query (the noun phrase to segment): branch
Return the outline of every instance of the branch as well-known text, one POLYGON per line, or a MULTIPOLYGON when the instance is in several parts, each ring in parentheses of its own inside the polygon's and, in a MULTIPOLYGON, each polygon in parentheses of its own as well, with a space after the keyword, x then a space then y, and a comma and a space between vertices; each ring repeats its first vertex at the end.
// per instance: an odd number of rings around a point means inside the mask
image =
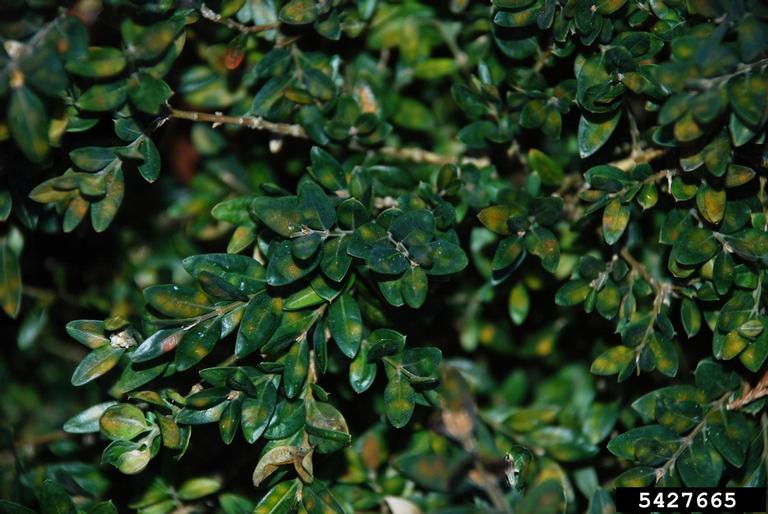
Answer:
POLYGON ((660 284, 650 273, 645 266, 631 255, 627 247, 624 247, 620 252, 621 257, 629 264, 631 268, 641 275, 657 292, 660 288, 660 284))
POLYGON ((485 167, 491 164, 489 159, 483 157, 479 158, 465 157, 457 158, 445 155, 435 153, 418 148, 408 147, 396 147, 387 146, 377 149, 377 153, 384 156, 418 163, 438 165, 454 164, 458 163, 463 164, 472 164, 478 167, 485 167))
POLYGON ((709 89, 718 86, 739 75, 747 73, 760 68, 768 67, 768 58, 765 58, 752 63, 741 63, 737 68, 735 72, 710 78, 703 78, 691 79, 687 84, 693 88, 702 89, 709 89))
MULTIPOLYGON (((224 124, 235 125, 251 129, 271 132, 275 134, 303 139, 310 139, 304 128, 300 125, 268 121, 259 116, 237 116, 225 115, 220 112, 210 113, 182 110, 169 107, 168 117, 199 122, 212 123, 214 127, 224 124)), ((472 164, 479 167, 490 166, 490 160, 486 158, 456 157, 440 154, 417 148, 384 146, 379 148, 371 149, 382 156, 416 163, 436 165, 457 164, 472 164)), ((367 149, 353 145, 351 149, 360 150, 367 149)))
POLYGON ((750 403, 764 397, 768 396, 768 370, 766 372, 757 384, 752 388, 744 392, 740 397, 728 402, 727 407, 728 410, 738 410, 750 403))
POLYGON ((35 447, 45 445, 65 439, 69 437, 69 434, 61 430, 47 433, 32 435, 18 439, 14 444, 17 447, 23 447, 30 446, 35 447))
POLYGON ((681 444, 669 459, 660 467, 655 470, 655 480, 657 483, 664 477, 671 467, 675 465, 677 460, 682 454, 692 443, 697 435, 706 427, 709 413, 721 408, 723 405, 728 393, 727 393, 718 400, 712 403, 709 412, 704 417, 686 436, 681 439, 681 444))
POLYGON ((309 138, 305 130, 299 125, 271 122, 256 116, 235 116, 225 115, 219 112, 211 113, 188 111, 170 108, 169 117, 201 122, 212 123, 215 127, 224 124, 237 125, 251 129, 258 130, 263 130, 282 135, 305 139, 309 138))
POLYGON ((650 162, 659 158, 666 154, 665 149, 655 148, 649 148, 639 152, 632 152, 628 157, 609 163, 608 164, 624 171, 628 171, 638 164, 650 162))
POLYGON ((202 16, 210 21, 224 25, 233 30, 248 34, 249 33, 256 33, 265 31, 275 29, 280 25, 276 23, 275 24, 253 25, 251 26, 242 24, 229 18, 226 18, 215 12, 204 4, 202 4, 200 10, 202 16))

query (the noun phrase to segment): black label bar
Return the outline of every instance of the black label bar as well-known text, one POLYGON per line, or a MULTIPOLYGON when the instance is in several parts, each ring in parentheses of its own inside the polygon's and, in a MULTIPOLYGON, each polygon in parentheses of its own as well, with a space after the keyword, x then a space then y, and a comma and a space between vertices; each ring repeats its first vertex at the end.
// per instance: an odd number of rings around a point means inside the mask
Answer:
POLYGON ((719 512, 766 512, 766 488, 625 488, 621 487, 616 489, 615 497, 617 511, 622 512, 719 512))

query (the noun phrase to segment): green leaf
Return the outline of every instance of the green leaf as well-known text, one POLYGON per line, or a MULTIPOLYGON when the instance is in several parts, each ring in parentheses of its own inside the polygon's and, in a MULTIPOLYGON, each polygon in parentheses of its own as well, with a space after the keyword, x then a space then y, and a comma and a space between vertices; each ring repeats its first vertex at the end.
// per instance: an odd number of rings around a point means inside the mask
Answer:
POLYGON ((136 474, 144 470, 151 459, 150 448, 145 444, 134 442, 117 440, 111 443, 107 446, 102 454, 101 464, 112 464, 120 471, 125 474, 136 474))
POLYGON ((137 436, 151 429, 151 425, 147 421, 144 412, 132 405, 123 403, 114 405, 107 408, 99 420, 99 426, 102 434, 112 440, 132 440, 137 436))
POLYGON ((314 257, 304 261, 298 260, 292 255, 291 246, 291 241, 288 240, 272 245, 266 272, 266 280, 269 285, 274 286, 283 286, 293 283, 312 272, 317 266, 319 262, 319 254, 315 254, 314 257))
POLYGON ((748 321, 754 314, 755 299, 751 294, 741 291, 739 291, 732 296, 723 306, 720 311, 717 326, 719 331, 726 332, 730 332, 737 329, 744 323, 748 321))
POLYGON ((109 169, 105 173, 106 193, 103 198, 91 204, 91 222, 96 232, 102 232, 106 230, 113 220, 122 202, 125 190, 122 166, 119 165, 109 169))
POLYGON ((178 19, 157 22, 148 26, 142 26, 131 22, 131 23, 122 23, 121 30, 125 44, 129 47, 131 53, 139 60, 152 60, 156 59, 166 52, 175 39, 182 25, 178 19))
POLYGON ((180 499, 186 501, 198 499, 218 492, 222 486, 221 480, 216 478, 199 477, 185 481, 178 490, 177 494, 180 499))
POLYGON ((611 375, 619 373, 631 363, 635 356, 635 352, 629 347, 620 345, 609 349, 596 358, 593 362, 590 369, 591 372, 598 375, 611 375))
POLYGON ((758 372, 765 362, 768 357, 768 330, 763 330, 761 334, 743 351, 739 354, 739 358, 746 368, 753 372, 758 372))
POLYGON ((592 289, 588 281, 581 279, 574 279, 567 282, 560 287, 555 296, 555 304, 562 306, 572 306, 584 302, 592 289))
POLYGON ((75 434, 94 433, 99 431, 99 421, 103 413, 111 406, 116 405, 116 401, 108 401, 90 407, 69 419, 64 423, 63 428, 64 432, 75 434))
POLYGON ((441 239, 433 240, 429 245, 431 254, 432 266, 425 271, 429 275, 446 275, 456 273, 464 269, 468 264, 468 258, 462 248, 458 245, 441 239))
POLYGON ((629 174, 620 169, 610 165, 600 165, 590 168, 584 175, 585 179, 593 188, 609 192, 618 192, 625 188, 632 183, 632 179, 629 174))
POLYGON ((11 247, 8 239, 3 239, 0 243, 0 304, 7 315, 13 318, 17 318, 21 304, 22 286, 19 259, 15 251, 11 247))
POLYGON ((327 277, 336 282, 341 282, 347 274, 348 270, 352 263, 352 257, 348 252, 350 240, 350 236, 344 236, 330 239, 323 245, 320 264, 321 269, 327 277))
POLYGON ((285 23, 296 25, 307 24, 313 22, 317 17, 317 9, 314 0, 291 0, 279 10, 279 20, 285 23))
POLYGON ((308 514, 344 514, 344 510, 328 488, 320 487, 317 483, 313 483, 311 486, 303 489, 302 504, 308 514))
POLYGON ((431 58, 414 65, 413 72, 415 78, 426 80, 435 80, 454 73, 457 69, 457 64, 455 60, 451 58, 431 58))
POLYGON ((725 190, 719 190, 712 187, 707 184, 704 184, 698 188, 696 196, 696 202, 699 211, 706 220, 711 223, 717 224, 722 220, 726 205, 726 195, 725 190))
POLYGON ((291 243, 291 254, 298 259, 306 260, 312 257, 323 242, 323 237, 318 232, 314 232, 308 235, 295 238, 291 243))
POLYGON ((599 116, 588 116, 584 114, 580 117, 578 128, 578 145, 580 157, 585 158, 590 156, 599 150, 608 140, 617 127, 622 112, 618 110, 613 113, 599 116))
POLYGON ((730 103, 736 113, 744 122, 753 127, 758 127, 764 119, 766 106, 766 97, 764 93, 768 87, 768 75, 764 73, 749 73, 739 75, 728 82, 730 103))
POLYGON ((728 462, 737 468, 743 465, 751 439, 750 422, 740 413, 721 410, 717 410, 708 416, 705 431, 705 436, 728 462))
POLYGON ((400 97, 392 121, 396 124, 407 129, 418 131, 429 131, 433 129, 435 123, 432 112, 429 108, 422 103, 414 99, 405 97, 400 97))
POLYGON ((241 397, 225 402, 225 406, 218 423, 220 436, 225 445, 229 445, 233 440, 240 422, 241 412, 241 408, 243 399, 241 397))
POLYGON ((210 312, 214 308, 209 303, 208 297, 201 291, 195 288, 173 285, 156 285, 146 288, 143 292, 144 298, 150 306, 166 316, 173 318, 191 318, 203 315, 210 312))
POLYGON ((509 207, 501 205, 494 206, 488 207, 480 211, 478 218, 485 227, 494 232, 503 235, 509 235, 510 233, 507 223, 508 220, 513 213, 509 207))
POLYGON ((346 188, 346 182, 342 168, 338 161, 330 154, 321 148, 313 145, 310 153, 311 165, 308 169, 311 176, 326 189, 333 191, 342 190, 346 188))
POLYGON ((692 227, 681 234, 676 240, 673 245, 671 257, 681 264, 688 265, 696 265, 705 262, 711 258, 717 253, 719 246, 716 240, 713 232, 704 228, 692 227))
POLYGON ((709 449, 704 443, 703 436, 699 434, 680 456, 677 461, 676 467, 684 484, 689 487, 714 487, 718 485, 722 468, 722 463, 718 466, 713 460, 709 449))
POLYGON ((628 224, 630 216, 630 209, 628 205, 624 205, 619 198, 613 198, 607 205, 604 210, 602 219, 603 235, 606 242, 610 245, 615 244, 620 238, 624 232, 628 224))
POLYGON ((607 448, 612 454, 622 458, 634 461, 640 458, 648 464, 660 464, 672 456, 679 446, 680 438, 674 431, 661 425, 647 425, 632 429, 614 438, 608 443, 607 448), (645 455, 646 450, 650 450, 651 454, 645 455))
POLYGON ((217 317, 200 323, 193 327, 187 330, 177 347, 175 357, 176 370, 183 371, 192 367, 208 355, 219 340, 221 332, 221 318, 217 317))
POLYGON ((84 91, 76 100, 76 105, 80 110, 100 112, 115 110, 120 108, 125 102, 127 98, 127 82, 124 80, 117 81, 103 84, 95 84, 84 91))
POLYGON ((428 278, 426 273, 419 267, 409 267, 400 279, 401 290, 403 299, 408 306, 415 309, 420 308, 426 300, 428 292, 428 278))
POLYGON ((746 228, 736 233, 724 236, 725 241, 737 255, 748 260, 756 260, 768 255, 768 232, 751 228, 746 228))
POLYGON ((266 272, 259 262, 249 256, 226 254, 204 254, 185 258, 182 263, 184 267, 193 277, 198 278, 203 272, 207 272, 225 281, 236 288, 241 295, 250 295, 263 291, 266 287, 266 272))
POLYGON ((504 239, 500 242, 495 252, 491 265, 495 278, 500 281, 505 278, 521 264, 526 254, 522 237, 515 235, 504 239))
POLYGON ((321 187, 311 181, 305 181, 299 187, 299 192, 298 197, 303 223, 309 227, 316 230, 328 230, 336 223, 336 212, 330 200, 321 187))
POLYGON ((122 52, 118 48, 104 47, 89 47, 86 52, 81 58, 67 61, 66 66, 67 71, 73 74, 89 78, 104 78, 113 76, 121 72, 126 67, 127 61, 122 52))
POLYGON ((408 348, 403 354, 402 361, 402 369, 407 380, 414 385, 430 385, 437 382, 437 370, 442 358, 442 352, 437 348, 431 347, 408 348))
POLYGON ((201 288, 207 295, 215 299, 222 300, 242 301, 243 302, 248 300, 248 296, 242 292, 236 285, 233 285, 224 279, 219 277, 217 274, 205 270, 199 272, 196 277, 201 288))
POLYGON ((679 364, 677 351, 671 341, 667 340, 657 335, 650 338, 648 342, 648 347, 653 355, 656 367, 659 371, 665 375, 672 377, 676 376, 679 364))
POLYGON ((72 385, 77 386, 83 385, 97 378, 111 370, 118 362, 125 351, 125 348, 108 344, 91 351, 91 352, 84 357, 73 373, 71 380, 72 385))
POLYGON ((137 363, 146 362, 175 349, 181 340, 185 333, 182 329, 164 329, 156 332, 142 342, 131 355, 131 360, 137 363))
POLYGON ((289 398, 296 398, 301 391, 307 376, 309 365, 309 346, 306 336, 295 342, 291 347, 285 359, 285 365, 283 373, 285 395, 289 398))
POLYGON ((522 325, 528 314, 530 307, 530 300, 527 288, 526 288, 521 281, 511 288, 508 301, 508 310, 510 317, 515 325, 522 325))
POLYGON ((297 197, 281 197, 277 198, 269 197, 255 197, 251 206, 251 210, 256 217, 276 233, 284 237, 290 237, 294 232, 298 232, 300 228, 301 218, 301 214, 297 197))
POLYGON ((29 160, 35 163, 41 163, 47 159, 49 151, 49 143, 48 139, 49 119, 44 104, 32 90, 26 87, 12 89, 8 106, 7 117, 8 127, 18 146, 29 160))
POLYGON ((565 176, 563 169, 557 162, 542 152, 534 148, 529 150, 528 155, 528 162, 532 170, 538 173, 541 178, 544 185, 551 186, 559 186, 565 176))
POLYGON ((245 497, 230 493, 222 493, 219 497, 219 504, 224 514, 248 514, 253 512, 255 506, 253 502, 245 497))
POLYGON ((252 103, 252 109, 255 115, 264 116, 269 114, 270 110, 280 99, 284 97, 286 89, 291 79, 291 75, 287 74, 275 76, 266 82, 254 97, 252 103))
POLYGON ((284 439, 294 434, 304 426, 305 420, 305 404, 304 400, 290 401, 286 399, 278 402, 270 422, 263 436, 272 440, 284 439))
POLYGON ((514 11, 501 10, 497 11, 493 19, 494 23, 502 27, 516 28, 529 26, 535 23, 540 7, 538 4, 531 7, 514 11))
POLYGON ((391 378, 384 391, 384 399, 385 411, 388 421, 396 428, 401 428, 405 426, 412 416, 415 405, 415 392, 412 386, 398 373, 391 378))
POLYGON ((681 318, 684 329, 688 337, 690 338, 696 335, 700 330, 702 318, 699 308, 694 301, 685 297, 681 303, 681 318))
POLYGON ((368 340, 363 340, 361 346, 360 350, 357 355, 350 364, 349 371, 349 381, 352 388, 355 392, 359 394, 366 391, 374 382, 378 368, 376 363, 369 362, 369 349, 374 345, 368 340))
POLYGON ((369 334, 368 339, 371 343, 371 347, 368 354, 368 362, 372 362, 385 356, 397 354, 402 350, 405 344, 405 336, 393 330, 387 329, 377 329, 369 334))
POLYGON ((309 286, 294 293, 285 300, 283 308, 284 310, 291 311, 301 310, 316 306, 324 303, 325 299, 319 295, 313 287, 309 286))
POLYGON ((542 264, 545 270, 554 273, 558 266, 560 259, 560 252, 559 245, 555 236, 549 229, 539 226, 531 229, 525 236, 525 245, 527 250, 533 254, 541 258, 542 264))
POLYGON ((104 168, 118 157, 112 148, 92 146, 78 148, 70 152, 69 156, 73 163, 80 168, 86 171, 98 171, 104 168))
POLYGON ((277 398, 277 391, 272 382, 266 382, 264 386, 260 390, 258 398, 245 398, 242 403, 241 424, 243 433, 249 444, 253 444, 264 432, 269 424, 276 406, 277 398))
POLYGON ((162 80, 155 77, 147 73, 140 72, 131 76, 128 82, 128 96, 132 104, 138 109, 143 112, 151 114, 158 114, 162 105, 169 99, 173 92, 171 88, 162 80))
POLYGON ((269 492, 265 494, 253 510, 253 514, 289 514, 295 511, 295 506, 297 502, 296 492, 298 485, 298 481, 292 480, 282 482, 273 487, 269 492))
POLYGON ((722 364, 717 362, 710 358, 707 358, 700 361, 696 368, 695 374, 696 386, 700 389, 705 392, 708 398, 713 399, 721 397, 724 393, 737 389, 740 385, 740 381, 739 377, 735 372, 727 370, 722 364))
POLYGON ((38 491, 38 498, 41 510, 45 514, 77 514, 77 510, 63 487, 52 479, 45 479, 38 491))
POLYGON ((153 183, 159 176, 161 165, 161 158, 156 145, 150 138, 144 138, 139 145, 139 151, 143 157, 143 162, 138 165, 138 169, 143 178, 148 182, 153 183))
POLYGON ((340 412, 334 407, 328 403, 317 401, 308 402, 306 417, 306 430, 310 437, 311 444, 316 444, 318 453, 332 453, 350 444, 351 438, 346 421, 340 412))
POLYGON ((400 251, 388 242, 381 241, 374 244, 371 249, 367 261, 371 269, 376 272, 388 275, 398 275, 404 272, 408 268, 409 264, 408 258, 400 251))
POLYGON ((656 480, 655 469, 652 467, 643 466, 633 468, 624 472, 615 479, 614 484, 617 487, 647 487, 653 485, 656 480))
POLYGON ((0 190, 0 221, 6 221, 10 215, 13 205, 13 200, 11 194, 9 190, 5 189, 6 190, 0 190))
POLYGON ((395 462, 395 466, 406 477, 414 481, 420 486, 432 491, 442 492, 444 493, 450 491, 450 482, 451 478, 458 470, 457 462, 442 454, 420 454, 407 454, 399 456, 395 462))
POLYGON ((353 297, 349 293, 345 293, 340 296, 331 304, 326 320, 327 325, 334 340, 344 355, 351 359, 355 357, 359 350, 362 337, 362 320, 359 306, 353 297))

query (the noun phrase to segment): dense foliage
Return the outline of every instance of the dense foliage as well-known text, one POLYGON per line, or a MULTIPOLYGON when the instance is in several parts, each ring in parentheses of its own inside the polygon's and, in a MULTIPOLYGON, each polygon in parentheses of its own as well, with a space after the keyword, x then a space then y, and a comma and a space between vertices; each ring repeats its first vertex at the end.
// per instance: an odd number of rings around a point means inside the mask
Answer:
POLYGON ((4 0, 0 9, 0 293, 6 358, 0 365, 3 431, 0 512, 14 514, 108 514, 131 509, 150 514, 214 511, 226 514, 390 512, 394 514, 613 512, 612 489, 619 485, 765 486, 768 481, 768 190, 768 5, 759 0, 209 0, 4 0))

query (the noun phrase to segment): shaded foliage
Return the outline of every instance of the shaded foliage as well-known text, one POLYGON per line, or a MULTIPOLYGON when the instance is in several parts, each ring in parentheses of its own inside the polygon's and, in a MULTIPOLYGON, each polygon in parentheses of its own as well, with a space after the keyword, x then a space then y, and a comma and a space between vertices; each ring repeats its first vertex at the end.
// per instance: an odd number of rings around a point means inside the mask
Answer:
POLYGON ((766 486, 768 468, 766 268, 768 264, 765 127, 768 110, 768 9, 758 0, 513 0, 432 2, 367 0, 82 1, 14 1, 3 3, 1 29, 0 304, 16 337, 2 373, 5 429, 2 512, 106 514, 128 508, 148 513, 219 511, 226 514, 307 512, 482 513, 613 512, 614 486, 766 486))

